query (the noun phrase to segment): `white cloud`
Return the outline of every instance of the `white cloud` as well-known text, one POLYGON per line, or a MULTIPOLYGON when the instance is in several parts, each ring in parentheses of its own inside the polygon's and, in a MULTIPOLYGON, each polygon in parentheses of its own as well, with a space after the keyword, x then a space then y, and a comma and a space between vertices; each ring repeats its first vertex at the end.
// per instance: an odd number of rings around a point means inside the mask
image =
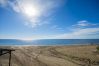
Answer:
POLYGON ((80 21, 79 21, 77 25, 80 26, 88 26, 91 25, 87 22, 89 21, 84 20, 80 21))
POLYGON ((60 6, 63 1, 59 0, 12 0, 14 1, 8 0, 0 0, 0 1, 2 4, 0 5, 5 5, 3 4, 8 5, 14 10, 12 11, 16 11, 14 12, 21 14, 25 16, 28 24, 27 25, 32 27, 36 27, 41 25, 46 23, 43 23, 45 18, 47 22, 47 19, 50 19, 53 12, 58 6, 60 6))
POLYGON ((77 24, 73 25, 72 26, 69 30, 71 30, 71 32, 57 35, 53 35, 55 36, 52 38, 59 39, 61 38, 62 39, 85 39, 90 38, 88 39, 93 38, 98 38, 99 40, 99 27, 97 27, 99 24, 94 24, 89 22, 85 20, 81 20, 83 21, 78 21, 77 24))
POLYGON ((79 27, 86 27, 98 25, 96 24, 90 23, 89 21, 85 20, 80 20, 82 21, 78 21, 77 24, 71 26, 77 27, 81 28, 79 27))
POLYGON ((64 39, 80 39, 85 38, 83 39, 92 38, 98 38, 99 36, 99 28, 85 28, 87 29, 76 30, 72 32, 68 33, 66 33, 54 36, 55 39, 56 37, 56 39, 58 38, 61 39, 59 38, 64 39))

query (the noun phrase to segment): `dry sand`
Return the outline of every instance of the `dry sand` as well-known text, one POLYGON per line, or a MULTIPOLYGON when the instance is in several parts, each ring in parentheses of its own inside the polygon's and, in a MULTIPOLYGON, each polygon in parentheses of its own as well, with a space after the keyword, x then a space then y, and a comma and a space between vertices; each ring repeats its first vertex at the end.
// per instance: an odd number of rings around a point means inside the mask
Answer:
MULTIPOLYGON (((96 52, 96 45, 88 45, 84 46, 83 44, 83 46, 79 45, 80 46, 75 45, 77 46, 21 46, 17 47, 19 46, 15 47, 16 46, 12 47, 13 46, 9 47, 0 47, 3 48, 12 48, 16 50, 16 52, 15 50, 12 54, 12 61, 11 65, 14 66, 99 66, 99 54, 97 53, 96 52)), ((8 66, 8 56, 10 55, 6 54, 8 55, 0 56, 0 66, 8 66)))

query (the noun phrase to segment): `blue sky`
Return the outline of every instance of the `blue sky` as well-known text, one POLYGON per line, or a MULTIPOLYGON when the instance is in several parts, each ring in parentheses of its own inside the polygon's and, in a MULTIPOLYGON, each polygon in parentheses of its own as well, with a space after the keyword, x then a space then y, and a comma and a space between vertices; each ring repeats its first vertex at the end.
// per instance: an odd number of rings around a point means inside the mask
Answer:
POLYGON ((0 39, 99 39, 99 0, 41 0, 43 1, 39 0, 0 0, 0 39))

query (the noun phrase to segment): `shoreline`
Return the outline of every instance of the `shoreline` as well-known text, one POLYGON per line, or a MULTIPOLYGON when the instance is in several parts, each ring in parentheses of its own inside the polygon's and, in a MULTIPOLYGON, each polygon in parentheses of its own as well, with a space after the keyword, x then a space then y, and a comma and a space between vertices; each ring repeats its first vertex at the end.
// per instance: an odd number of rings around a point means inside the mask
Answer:
POLYGON ((44 45, 42 44, 40 45, 39 44, 35 45, 37 44, 33 45, 34 44, 30 45, 32 44, 24 45, 2 45, 4 44, 0 45, 0 46, 81 46, 94 45, 99 45, 99 43, 95 44, 91 44, 85 43, 87 44, 83 43, 85 44, 64 44, 58 45, 60 44, 52 45, 53 44, 49 45, 44 45))

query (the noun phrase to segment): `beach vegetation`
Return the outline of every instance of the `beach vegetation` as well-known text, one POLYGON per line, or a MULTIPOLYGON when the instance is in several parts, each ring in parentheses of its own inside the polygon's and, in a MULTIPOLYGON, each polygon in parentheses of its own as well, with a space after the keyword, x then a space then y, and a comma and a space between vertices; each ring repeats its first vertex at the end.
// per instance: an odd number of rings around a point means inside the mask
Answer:
POLYGON ((96 48, 99 53, 99 46, 96 47, 96 48))

